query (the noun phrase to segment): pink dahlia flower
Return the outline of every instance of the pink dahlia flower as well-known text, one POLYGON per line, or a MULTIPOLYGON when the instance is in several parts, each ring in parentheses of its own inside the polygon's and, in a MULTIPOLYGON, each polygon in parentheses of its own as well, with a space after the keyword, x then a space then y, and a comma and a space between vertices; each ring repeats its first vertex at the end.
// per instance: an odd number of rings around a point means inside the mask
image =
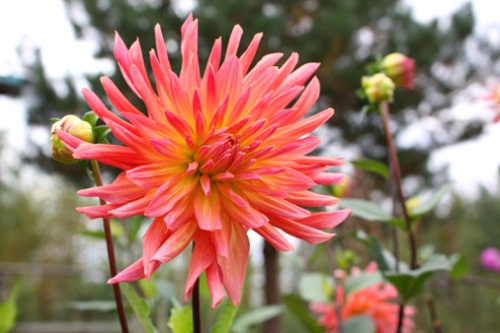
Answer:
POLYGON ((196 280, 205 270, 212 299, 212 306, 216 306, 227 294, 234 304, 239 304, 249 253, 248 231, 252 229, 280 251, 292 251, 293 247, 280 231, 314 244, 329 240, 333 234, 322 231, 332 229, 346 218, 350 211, 344 210, 312 213, 307 207, 335 205, 339 199, 310 191, 316 184, 336 184, 342 181, 343 175, 326 172, 328 167, 342 165, 340 158, 306 156, 318 146, 320 139, 307 134, 327 121, 334 114, 331 108, 300 121, 319 97, 319 82, 315 77, 304 87, 319 65, 312 62, 295 69, 299 57, 294 53, 279 67, 275 65, 283 54, 268 54, 250 68, 262 35, 257 33, 245 51, 237 56, 242 30, 238 25, 233 28, 224 56, 220 39, 215 40, 205 71, 201 76, 197 48, 198 22, 189 16, 182 27, 182 67, 178 76, 172 71, 160 26, 155 26, 156 50, 150 50, 149 56, 155 82, 150 82, 138 41, 127 48, 120 37, 116 35, 114 53, 122 73, 130 88, 145 104, 148 114, 144 115, 129 102, 108 77, 103 77, 101 81, 111 103, 122 117, 110 111, 93 92, 83 89, 83 95, 92 109, 110 128, 122 145, 89 144, 62 132, 57 133, 78 159, 92 159, 123 170, 111 184, 79 191, 79 195, 102 198, 107 205, 78 208, 90 218, 125 218, 140 214, 152 218, 152 223, 144 235, 142 257, 108 282, 115 283, 148 278, 161 266, 176 257, 194 240, 194 247, 185 288, 185 298, 189 298, 196 280))
MULTIPOLYGON (((394 286, 388 283, 379 283, 351 293, 346 296, 342 284, 336 286, 336 296, 335 305, 339 308, 342 321, 345 321, 352 317, 362 315, 369 316, 375 325, 375 333, 393 333, 397 331, 399 306, 396 302, 398 297, 398 293, 394 286)), ((319 315, 318 323, 325 328, 327 333, 333 333, 339 331, 339 320, 334 305, 316 302, 312 302, 310 306, 311 310, 319 315)), ((402 332, 407 333, 411 331, 414 327, 414 323, 410 317, 415 314, 416 310, 411 306, 406 306, 402 332)), ((370 264, 365 271, 370 272, 376 270, 376 264, 370 264)), ((358 270, 351 275, 357 275, 360 271, 358 270)))

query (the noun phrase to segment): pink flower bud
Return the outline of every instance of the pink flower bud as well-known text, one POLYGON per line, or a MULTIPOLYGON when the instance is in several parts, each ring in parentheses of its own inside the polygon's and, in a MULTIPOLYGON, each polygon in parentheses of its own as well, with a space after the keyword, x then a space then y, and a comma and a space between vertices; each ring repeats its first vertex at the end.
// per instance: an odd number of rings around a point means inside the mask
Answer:
POLYGON ((52 154, 56 161, 66 164, 73 164, 79 161, 73 158, 72 153, 58 137, 57 134, 57 130, 60 130, 72 135, 84 141, 92 143, 95 139, 91 124, 73 115, 67 115, 53 124, 51 132, 52 154))
POLYGON ((383 58, 382 62, 382 66, 387 76, 389 76, 394 82, 397 87, 409 89, 414 89, 414 76, 415 64, 413 59, 408 57, 403 54, 399 53, 391 53, 383 58))
POLYGON ((492 271, 496 272, 500 272, 500 249, 494 248, 495 247, 490 247, 483 250, 480 256, 480 261, 483 266, 484 267, 489 270, 492 271))
POLYGON ((362 77, 362 87, 368 100, 373 103, 379 103, 385 101, 391 101, 393 97, 395 86, 394 82, 386 75, 382 73, 378 73, 370 77, 366 76, 362 77))

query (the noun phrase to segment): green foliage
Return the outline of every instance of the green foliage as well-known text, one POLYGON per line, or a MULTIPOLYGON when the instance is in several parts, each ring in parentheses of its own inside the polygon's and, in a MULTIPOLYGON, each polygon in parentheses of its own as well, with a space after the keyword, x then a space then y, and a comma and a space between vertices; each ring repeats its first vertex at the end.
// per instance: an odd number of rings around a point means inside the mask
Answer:
POLYGON ((349 162, 354 166, 363 170, 377 174, 381 176, 386 179, 389 178, 389 172, 390 174, 388 167, 383 163, 378 161, 372 160, 353 160, 349 162))
POLYGON ((446 257, 439 255, 433 256, 418 269, 396 272, 384 272, 384 276, 389 282, 395 286, 398 291, 400 298, 405 302, 418 295, 421 294, 425 284, 436 271, 450 270, 450 265, 446 257))
POLYGON ((377 271, 378 272, 369 272, 371 273, 364 272, 357 275, 349 275, 344 282, 344 286, 346 295, 371 286, 383 282, 383 277, 381 273, 377 271))
POLYGON ((444 196, 450 191, 452 187, 452 183, 448 183, 443 185, 435 191, 429 199, 421 204, 414 208, 409 210, 409 214, 411 218, 415 218, 419 217, 428 213, 436 206, 437 206, 444 196))
POLYGON ((363 316, 354 316, 350 318, 343 323, 342 331, 346 333, 375 333, 376 329, 375 325, 372 319, 368 316, 363 316))
POLYGON ((282 305, 270 305, 256 308, 249 311, 237 317, 234 323, 232 330, 236 333, 241 333, 248 332, 249 329, 254 326, 262 323, 281 314, 283 310, 282 305))
POLYGON ((319 273, 307 273, 302 275, 301 276, 298 285, 299 293, 302 298, 307 301, 329 302, 333 294, 333 290, 334 282, 332 277, 330 276, 319 273))
POLYGON ((218 306, 217 316, 212 328, 211 332, 216 333, 229 333, 233 322, 236 315, 238 311, 238 307, 233 305, 229 300, 225 300, 223 303, 218 306))
POLYGON ((11 331, 14 327, 18 311, 16 303, 20 288, 22 284, 22 279, 18 279, 14 285, 7 300, 0 302, 0 333, 7 333, 11 331))
MULTIPOLYGON (((135 314, 139 320, 143 327, 147 333, 157 333, 158 331, 156 327, 153 324, 150 317, 150 310, 149 306, 137 293, 129 284, 123 283, 120 286, 121 290, 127 301, 132 308, 135 314)), ((175 331, 175 333, 186 333, 189 331, 175 331)))
POLYGON ((310 333, 320 333, 325 330, 320 326, 312 315, 310 311, 306 302, 302 299, 296 295, 291 294, 287 294, 282 297, 282 302, 286 309, 300 324, 306 331, 310 333))
POLYGON ((192 312, 192 308, 189 306, 185 306, 183 307, 176 307, 172 308, 171 315, 168 323, 168 327, 172 329, 173 333, 189 333, 193 332, 192 312))

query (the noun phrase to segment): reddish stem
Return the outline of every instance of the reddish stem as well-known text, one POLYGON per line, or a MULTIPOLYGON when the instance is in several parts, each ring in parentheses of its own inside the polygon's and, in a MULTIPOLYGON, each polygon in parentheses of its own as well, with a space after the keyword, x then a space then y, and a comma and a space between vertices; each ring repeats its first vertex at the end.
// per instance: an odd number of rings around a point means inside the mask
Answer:
MULTIPOLYGON (((106 242, 107 248, 109 266, 111 277, 117 276, 117 268, 112 237, 111 232, 110 221, 106 218, 102 218, 106 242)), ((127 333, 129 332, 122 298, 120 288, 118 283, 114 283, 116 284, 112 284, 113 291, 122 332, 123 333, 127 333)), ((91 164, 95 182, 97 186, 102 186, 103 184, 101 175, 97 161, 91 159, 91 164)), ((103 199, 99 199, 101 205, 105 205, 106 203, 103 199)))

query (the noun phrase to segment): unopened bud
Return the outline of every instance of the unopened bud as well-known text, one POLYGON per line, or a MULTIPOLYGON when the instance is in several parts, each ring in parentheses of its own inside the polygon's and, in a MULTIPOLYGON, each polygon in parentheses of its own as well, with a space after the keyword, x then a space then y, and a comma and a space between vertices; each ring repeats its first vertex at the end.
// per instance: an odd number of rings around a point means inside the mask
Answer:
POLYGON ((351 197, 352 193, 352 187, 354 180, 349 177, 345 176, 341 183, 333 185, 332 186, 332 195, 338 198, 344 198, 351 197))
POLYGON ((395 86, 394 82, 386 75, 382 73, 378 73, 370 77, 366 76, 362 76, 362 87, 366 96, 370 102, 375 103, 379 103, 385 101, 391 101, 393 97, 395 86))
POLYGON ((52 155, 56 161, 66 164, 73 164, 79 161, 72 157, 72 153, 58 137, 57 134, 57 130, 60 130, 72 135, 81 140, 88 142, 93 143, 95 139, 91 124, 73 115, 66 115, 61 119, 54 123, 52 127, 51 133, 52 155))
POLYGON ((401 53, 391 53, 384 57, 382 61, 382 66, 384 71, 394 82, 397 87, 409 89, 414 89, 414 77, 415 63, 413 59, 401 53))

